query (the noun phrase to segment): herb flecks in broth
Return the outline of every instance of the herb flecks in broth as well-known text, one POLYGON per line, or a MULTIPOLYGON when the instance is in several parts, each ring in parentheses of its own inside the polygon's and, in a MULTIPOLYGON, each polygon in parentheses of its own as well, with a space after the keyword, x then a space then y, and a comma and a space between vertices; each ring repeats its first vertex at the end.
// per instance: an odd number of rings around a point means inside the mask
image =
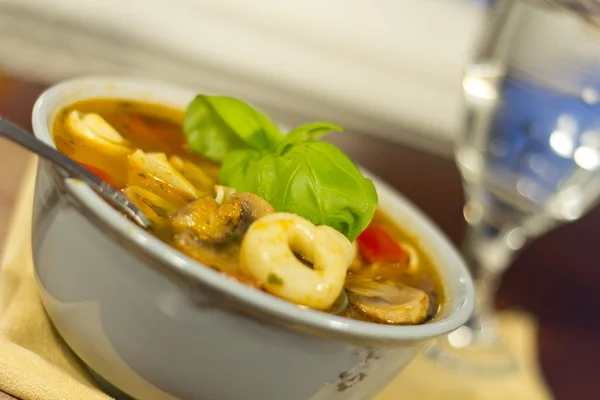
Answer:
POLYGON ((432 319, 443 300, 443 292, 429 258, 414 238, 408 236, 379 211, 375 211, 377 198, 373 185, 339 149, 318 140, 325 134, 342 128, 321 122, 299 126, 284 136, 264 114, 235 99, 198 96, 184 115, 182 111, 150 103, 109 99, 95 99, 78 102, 60 111, 53 127, 53 135, 57 148, 109 183, 122 190, 153 222, 153 235, 200 262, 243 284, 312 308, 328 310, 341 299, 342 288, 348 295, 348 305, 334 311, 350 318, 389 324, 417 324, 432 319), (270 222, 278 229, 266 235, 258 221, 270 222), (327 235, 314 240, 313 230, 327 235), (312 215, 308 220, 302 218, 303 213, 312 215))

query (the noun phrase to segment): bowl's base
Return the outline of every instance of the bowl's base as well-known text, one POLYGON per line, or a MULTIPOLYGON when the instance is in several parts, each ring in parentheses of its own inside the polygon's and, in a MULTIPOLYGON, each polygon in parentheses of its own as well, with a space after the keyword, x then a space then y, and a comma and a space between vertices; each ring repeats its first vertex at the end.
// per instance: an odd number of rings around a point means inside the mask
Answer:
POLYGON ((112 397, 116 400, 135 400, 114 386, 103 378, 88 366, 85 364, 83 364, 86 370, 88 371, 92 378, 98 385, 101 390, 108 395, 112 397))
POLYGON ((84 362, 64 339, 54 324, 52 326, 57 335, 64 344, 70 349, 72 354, 79 362, 84 369, 89 373, 91 377, 97 385, 100 390, 115 400, 135 400, 134 398, 128 395, 116 387, 106 380, 100 375, 94 371, 91 367, 84 362))
POLYGON ((73 355, 90 375, 93 380, 104 393, 110 396, 116 400, 136 400, 133 398, 126 394, 119 389, 114 386, 102 377, 84 362, 64 339, 54 324, 52 322, 52 326, 55 332, 60 339, 71 351, 73 355))

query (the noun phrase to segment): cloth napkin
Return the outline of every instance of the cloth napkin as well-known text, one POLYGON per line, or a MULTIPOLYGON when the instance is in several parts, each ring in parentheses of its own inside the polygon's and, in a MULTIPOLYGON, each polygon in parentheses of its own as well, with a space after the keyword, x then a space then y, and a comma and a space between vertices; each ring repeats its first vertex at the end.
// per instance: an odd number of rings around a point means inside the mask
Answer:
POLYGON ((36 162, 32 162, 27 171, 22 189, 17 199, 16 207, 5 245, 0 272, 0 390, 23 400, 65 400, 69 399, 86 400, 102 400, 110 398, 98 390, 79 362, 57 335, 44 311, 37 288, 33 267, 30 241, 31 225, 31 214, 33 198, 36 162))
MULTIPOLYGON (((33 267, 30 241, 31 225, 31 212, 34 188, 36 161, 29 166, 17 203, 0 268, 0 400, 16 398, 23 400, 103 400, 111 399, 97 388, 80 363, 58 336, 45 313, 38 293, 33 267)), ((501 321, 504 335, 510 348, 519 357, 520 373, 502 377, 480 377, 464 376, 445 370, 423 356, 418 358, 386 388, 374 400, 396 400, 400 396, 406 399, 443 400, 551 400, 550 395, 539 374, 536 356, 535 325, 528 316, 520 314, 504 314, 501 321)))
POLYGON ((420 356, 411 364, 373 400, 395 400, 399 397, 408 399, 431 400, 551 400, 553 397, 546 385, 540 372, 537 357, 536 325, 529 315, 516 312, 505 312, 500 315, 500 323, 503 339, 507 347, 517 359, 519 369, 517 373, 497 376, 468 375, 455 372, 438 365, 424 355, 420 356))

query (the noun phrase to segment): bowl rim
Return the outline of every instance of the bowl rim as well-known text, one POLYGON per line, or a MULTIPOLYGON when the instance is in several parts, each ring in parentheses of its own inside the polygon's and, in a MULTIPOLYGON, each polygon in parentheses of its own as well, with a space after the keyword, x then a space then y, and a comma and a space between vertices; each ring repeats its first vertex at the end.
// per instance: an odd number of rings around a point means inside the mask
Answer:
MULTIPOLYGON (((378 324, 355 320, 311 309, 306 309, 267 293, 246 286, 196 261, 155 237, 121 215, 85 184, 73 179, 66 179, 66 186, 76 204, 84 210, 84 215, 98 219, 114 234, 164 266, 166 271, 190 279, 201 288, 225 297, 249 311, 299 329, 310 330, 342 340, 355 338, 379 341, 401 341, 424 340, 447 334, 464 324, 473 312, 474 304, 474 291, 472 279, 463 260, 449 240, 434 223, 404 196, 374 175, 361 168, 367 177, 372 179, 381 198, 382 193, 427 233, 427 240, 434 243, 437 251, 443 253, 451 279, 442 277, 436 264, 445 293, 453 292, 457 296, 448 315, 422 325, 400 326, 378 324)), ((39 96, 34 105, 32 115, 32 125, 35 136, 55 148, 50 131, 50 126, 58 111, 55 107, 76 92, 79 98, 111 98, 110 94, 85 97, 85 87, 130 87, 132 91, 144 91, 150 93, 150 101, 171 106, 174 102, 166 100, 177 98, 180 103, 191 100, 197 92, 161 81, 143 78, 100 76, 91 76, 63 81, 50 87, 39 96)))

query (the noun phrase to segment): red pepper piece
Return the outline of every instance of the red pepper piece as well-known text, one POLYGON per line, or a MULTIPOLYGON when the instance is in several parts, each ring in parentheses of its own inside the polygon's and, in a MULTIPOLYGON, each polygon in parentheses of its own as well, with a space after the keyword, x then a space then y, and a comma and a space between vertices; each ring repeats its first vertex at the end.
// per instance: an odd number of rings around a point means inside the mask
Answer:
POLYGON ((375 224, 370 224, 357 238, 358 247, 362 257, 371 263, 381 262, 392 263, 407 261, 408 257, 408 253, 404 250, 390 233, 382 226, 375 224))

